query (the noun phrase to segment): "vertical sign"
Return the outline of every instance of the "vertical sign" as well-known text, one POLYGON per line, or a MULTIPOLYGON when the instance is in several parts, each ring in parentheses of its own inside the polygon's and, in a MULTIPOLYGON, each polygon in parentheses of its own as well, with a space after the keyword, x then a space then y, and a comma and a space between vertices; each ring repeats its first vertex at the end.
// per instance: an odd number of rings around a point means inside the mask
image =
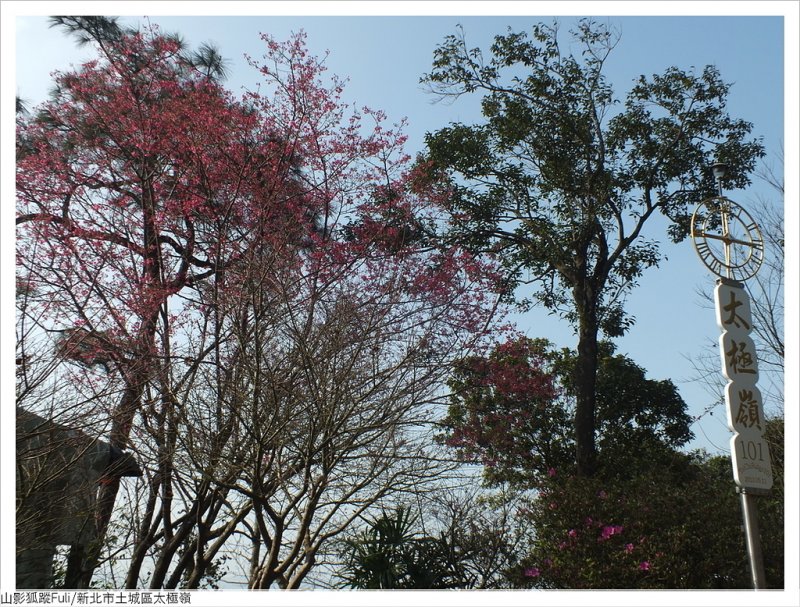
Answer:
POLYGON ((728 381, 725 391, 728 424, 734 435, 730 440, 734 480, 738 486, 746 489, 769 490, 774 484, 768 443, 763 439, 764 424, 763 404, 760 392, 756 386, 758 375, 757 358, 754 343, 749 336, 752 326, 749 298, 741 283, 721 279, 714 290, 717 323, 722 331, 719 342, 723 374, 728 381))

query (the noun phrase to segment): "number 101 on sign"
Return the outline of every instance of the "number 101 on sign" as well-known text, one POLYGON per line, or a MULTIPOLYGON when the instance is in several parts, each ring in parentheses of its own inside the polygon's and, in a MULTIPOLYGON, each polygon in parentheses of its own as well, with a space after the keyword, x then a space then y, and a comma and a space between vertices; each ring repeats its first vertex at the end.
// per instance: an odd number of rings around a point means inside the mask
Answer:
POLYGON ((734 479, 738 486, 749 489, 769 490, 773 483, 772 469, 768 444, 759 433, 747 433, 736 434, 731 440, 731 449, 734 479))

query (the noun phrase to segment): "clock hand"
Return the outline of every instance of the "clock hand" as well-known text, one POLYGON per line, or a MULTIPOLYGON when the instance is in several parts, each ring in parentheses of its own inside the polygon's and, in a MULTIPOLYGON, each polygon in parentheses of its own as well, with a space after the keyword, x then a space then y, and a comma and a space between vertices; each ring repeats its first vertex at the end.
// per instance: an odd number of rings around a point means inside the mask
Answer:
POLYGON ((739 244, 747 246, 756 246, 753 241, 745 241, 733 238, 728 235, 718 235, 714 234, 704 233, 703 235, 704 237, 723 241, 727 244, 733 244, 731 243, 739 244))
POLYGON ((720 209, 720 214, 722 222, 721 228, 722 230, 722 240, 724 243, 724 248, 725 264, 728 274, 728 278, 730 278, 731 254, 730 247, 731 243, 728 210, 727 205, 722 205, 720 209))

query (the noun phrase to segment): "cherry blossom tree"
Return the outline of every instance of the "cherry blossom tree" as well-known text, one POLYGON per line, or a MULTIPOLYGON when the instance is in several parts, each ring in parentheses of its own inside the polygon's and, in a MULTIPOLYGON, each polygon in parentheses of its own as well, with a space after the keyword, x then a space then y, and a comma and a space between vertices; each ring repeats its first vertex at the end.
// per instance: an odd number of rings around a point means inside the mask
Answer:
MULTIPOLYGON (((120 481, 100 486, 96 519, 101 539, 110 523, 123 544, 110 549, 129 563, 124 584, 129 587, 198 587, 227 553, 250 543, 250 587, 296 587, 305 579, 324 545, 364 510, 392 493, 408 491, 450 466, 431 459, 425 424, 449 363, 484 333, 491 315, 492 267, 456 247, 442 247, 432 235, 442 226, 439 203, 447 191, 410 169, 400 125, 388 128, 384 114, 342 102, 343 82, 324 73, 323 60, 309 55, 302 34, 282 44, 264 35, 265 58, 248 59, 263 81, 258 90, 234 99, 215 76, 216 57, 201 61, 155 26, 131 32, 104 20, 62 18, 58 22, 97 47, 97 58, 69 72, 56 74, 53 98, 19 121, 17 177, 18 278, 27 288, 26 317, 54 341, 54 350, 75 378, 68 389, 87 394, 80 406, 86 416, 105 425, 112 446, 135 451, 145 475, 138 485, 123 487, 126 499, 111 522, 120 481)), ((100 560, 100 546, 84 560, 76 585, 87 587, 100 560)))
MULTIPOLYGON (((546 340, 518 336, 498 345, 486 356, 469 356, 456 366, 449 382, 452 392, 448 414, 443 421, 443 440, 466 461, 483 464, 485 479, 491 484, 510 482, 527 489, 535 489, 557 469, 563 474, 577 472, 572 456, 575 434, 570 422, 576 399, 575 370, 578 354, 568 349, 556 349, 546 340)), ((599 345, 599 362, 597 400, 598 446, 607 459, 599 472, 613 473, 636 447, 648 444, 663 444, 673 448, 682 447, 692 436, 685 403, 670 380, 659 381, 647 378, 645 370, 627 357, 616 353, 613 344, 602 341, 599 345)))

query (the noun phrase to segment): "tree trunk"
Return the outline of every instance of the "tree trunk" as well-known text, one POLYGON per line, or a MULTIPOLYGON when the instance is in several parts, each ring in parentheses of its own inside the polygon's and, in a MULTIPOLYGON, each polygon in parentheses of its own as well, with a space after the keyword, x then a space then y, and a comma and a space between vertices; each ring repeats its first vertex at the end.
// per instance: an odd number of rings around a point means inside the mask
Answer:
MULTIPOLYGON (((87 550, 86 559, 80 575, 76 576, 77 581, 76 588, 81 589, 89 588, 94 571, 99 564, 108 526, 110 522, 116 498, 120 485, 120 477, 115 476, 108 480, 106 484, 100 485, 94 514, 96 529, 93 545, 87 550)), ((120 449, 127 449, 127 442, 131 424, 139 403, 144 387, 144 381, 139 381, 128 384, 114 413, 114 419, 110 436, 110 444, 120 449)))
POLYGON ((576 405, 574 421, 576 450, 577 475, 587 477, 593 476, 596 468, 595 421, 598 343, 598 324, 596 299, 588 288, 577 297, 579 321, 579 339, 577 351, 578 354, 574 377, 576 398, 576 405))
MULTIPOLYGON (((137 354, 133 359, 132 368, 121 369, 126 387, 117 406, 112 413, 112 425, 110 433, 110 445, 123 450, 127 448, 134 418, 140 407, 142 394, 149 379, 152 363, 150 359, 153 352, 159 314, 163 300, 144 318, 135 342, 137 354)), ((148 276, 151 288, 157 286, 163 289, 161 253, 155 221, 156 206, 154 201, 152 183, 149 176, 153 171, 147 158, 142 173, 142 198, 144 250, 143 271, 148 276)), ((120 477, 114 477, 109 483, 100 487, 95 511, 96 541, 88 555, 85 567, 80 578, 81 588, 88 588, 94 571, 98 565, 120 485, 120 477)))

